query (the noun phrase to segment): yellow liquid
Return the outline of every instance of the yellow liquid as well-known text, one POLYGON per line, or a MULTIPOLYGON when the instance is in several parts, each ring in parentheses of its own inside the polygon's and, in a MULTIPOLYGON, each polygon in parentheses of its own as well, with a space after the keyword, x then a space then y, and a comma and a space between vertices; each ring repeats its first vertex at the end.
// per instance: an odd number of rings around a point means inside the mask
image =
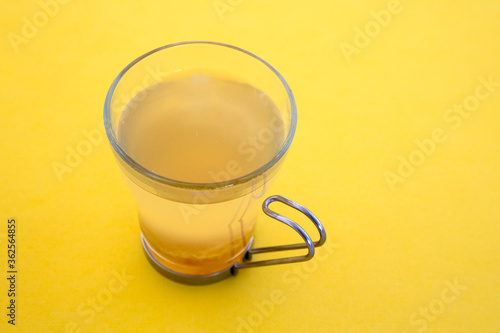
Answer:
MULTIPOLYGON (((273 158, 284 139, 284 126, 279 110, 268 96, 252 86, 213 76, 200 75, 162 82, 139 93, 130 101, 121 116, 118 128, 118 138, 128 155, 145 168, 157 174, 174 180, 193 183, 215 183, 244 176, 263 166, 273 158)), ((127 182, 137 202, 142 233, 154 255, 164 266, 177 272, 192 275, 205 275, 223 270, 242 258, 251 241, 263 189, 255 189, 252 193, 226 201, 210 203, 220 190, 212 190, 195 202, 183 202, 168 200, 150 193, 127 178, 127 182)))

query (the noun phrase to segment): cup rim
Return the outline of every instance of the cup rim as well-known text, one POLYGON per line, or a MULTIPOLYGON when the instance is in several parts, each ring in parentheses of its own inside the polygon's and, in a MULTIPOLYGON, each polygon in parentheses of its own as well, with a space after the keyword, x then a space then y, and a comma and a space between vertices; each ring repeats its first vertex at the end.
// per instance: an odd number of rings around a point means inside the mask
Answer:
POLYGON ((297 112, 295 100, 292 91, 284 78, 275 68, 262 58, 250 52, 238 47, 228 44, 219 42, 198 40, 193 40, 168 44, 152 50, 140 56, 128 64, 117 76, 112 83, 108 91, 105 99, 103 117, 106 134, 113 148, 120 158, 129 166, 141 174, 154 181, 167 185, 198 190, 210 188, 226 188, 245 183, 263 173, 273 167, 286 153, 291 143, 294 136, 297 122, 297 112), (291 111, 290 126, 287 136, 281 146, 270 160, 260 167, 249 173, 242 176, 224 181, 205 183, 181 181, 163 176, 151 171, 135 161, 121 146, 112 127, 111 118, 111 101, 114 95, 115 90, 122 77, 137 63, 153 54, 170 48, 182 46, 191 44, 204 44, 225 47, 241 52, 259 61, 270 69, 280 81, 287 93, 290 104, 291 111))

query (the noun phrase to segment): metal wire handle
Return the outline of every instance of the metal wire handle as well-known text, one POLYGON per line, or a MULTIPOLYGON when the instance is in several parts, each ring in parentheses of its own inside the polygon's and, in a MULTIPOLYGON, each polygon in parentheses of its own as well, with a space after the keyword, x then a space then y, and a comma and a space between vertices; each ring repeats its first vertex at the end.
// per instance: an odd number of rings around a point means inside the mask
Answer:
POLYGON ((236 263, 233 267, 235 274, 237 269, 291 263, 306 261, 312 259, 315 253, 315 248, 324 244, 326 240, 326 234, 323 226, 319 220, 310 210, 299 204, 282 196, 274 195, 267 198, 263 203, 262 208, 265 214, 287 225, 292 228, 304 239, 305 243, 300 243, 251 249, 247 252, 246 257, 247 261, 240 263, 236 263), (268 207, 271 203, 277 201, 281 202, 301 212, 309 218, 315 224, 320 236, 319 241, 313 242, 311 238, 302 227, 292 220, 273 211, 268 207), (256 254, 283 251, 287 250, 304 249, 308 248, 308 253, 303 256, 288 257, 256 261, 250 261, 252 255, 256 254))

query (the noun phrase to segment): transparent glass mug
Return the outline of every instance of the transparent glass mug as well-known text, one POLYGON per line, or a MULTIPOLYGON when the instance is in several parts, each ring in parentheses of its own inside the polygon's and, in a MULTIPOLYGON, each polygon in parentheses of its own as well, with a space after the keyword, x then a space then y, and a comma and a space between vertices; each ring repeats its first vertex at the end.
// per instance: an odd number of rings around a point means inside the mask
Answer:
MULTIPOLYGON (((149 52, 136 59, 121 71, 112 84, 106 97, 104 109, 104 124, 116 161, 137 204, 143 246, 149 260, 158 271, 174 281, 190 284, 204 284, 214 282, 235 274, 238 269, 310 260, 314 255, 314 248, 325 243, 326 235, 321 222, 306 208, 282 196, 274 196, 264 199, 290 145, 295 132, 297 117, 294 97, 286 81, 272 66, 254 54, 233 46, 214 42, 193 41, 167 45, 149 52), (224 168, 214 171, 206 170, 212 176, 210 181, 191 181, 153 170, 140 160, 141 152, 160 148, 161 142, 145 144, 134 152, 131 146, 151 134, 147 127, 139 131, 137 138, 127 139, 124 121, 131 112, 136 112, 128 123, 141 122, 144 115, 151 111, 133 111, 138 105, 155 102, 170 93, 159 92, 173 82, 182 89, 169 94, 175 96, 185 94, 182 90, 183 84, 203 85, 211 80, 210 73, 215 73, 231 80, 237 91, 254 89, 252 94, 266 97, 265 104, 274 103, 274 113, 260 126, 256 126, 244 142, 236 145, 254 157, 267 149, 267 145, 274 144, 272 154, 251 169, 243 173, 237 154, 234 160, 223 161, 224 168), (304 239, 303 243, 252 249, 251 245, 260 205, 267 215, 291 227, 304 239), (304 213, 316 225, 320 239, 314 242, 298 224, 268 208, 269 203, 279 201, 304 213), (253 261, 250 255, 260 253, 307 248, 308 254, 299 256, 253 261)), ((171 130, 196 126, 218 126, 215 135, 225 137, 247 125, 242 120, 231 123, 221 119, 210 125, 210 116, 200 123, 194 116, 191 124, 170 122, 171 130)), ((235 98, 231 91, 218 97, 202 95, 211 93, 209 88, 200 88, 176 105, 181 109, 200 101, 210 103, 217 97, 225 103, 235 98)), ((195 153, 197 147, 187 146, 186 150, 195 153)), ((230 81, 217 81, 213 80, 212 85, 219 83, 223 85, 230 81)), ((181 165, 181 170, 194 165, 181 165)), ((185 111, 182 117, 192 111, 185 111)))

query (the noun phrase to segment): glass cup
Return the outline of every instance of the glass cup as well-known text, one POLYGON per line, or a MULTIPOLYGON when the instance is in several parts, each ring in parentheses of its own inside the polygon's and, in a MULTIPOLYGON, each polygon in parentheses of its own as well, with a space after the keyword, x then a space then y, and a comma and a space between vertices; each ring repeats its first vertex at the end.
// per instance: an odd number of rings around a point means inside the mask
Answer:
POLYGON ((142 243, 147 257, 155 268, 170 279, 187 284, 204 284, 214 282, 235 274, 238 269, 310 260, 314 255, 314 248, 323 244, 326 239, 325 231, 319 220, 306 208, 282 196, 272 196, 265 199, 275 176, 282 164, 295 132, 297 117, 295 101, 291 90, 282 76, 268 63, 252 53, 230 45, 214 42, 192 41, 167 45, 151 51, 139 57, 122 70, 111 85, 105 100, 104 113, 105 129, 118 165, 137 204, 142 243), (251 246, 260 205, 267 215, 293 228, 304 239, 304 243, 253 249, 251 246), (320 236, 316 242, 295 222, 269 209, 269 203, 279 201, 302 212, 315 224, 320 236), (306 248, 307 255, 252 261, 251 254, 306 248), (225 147, 220 144, 223 140, 229 141, 225 147))

